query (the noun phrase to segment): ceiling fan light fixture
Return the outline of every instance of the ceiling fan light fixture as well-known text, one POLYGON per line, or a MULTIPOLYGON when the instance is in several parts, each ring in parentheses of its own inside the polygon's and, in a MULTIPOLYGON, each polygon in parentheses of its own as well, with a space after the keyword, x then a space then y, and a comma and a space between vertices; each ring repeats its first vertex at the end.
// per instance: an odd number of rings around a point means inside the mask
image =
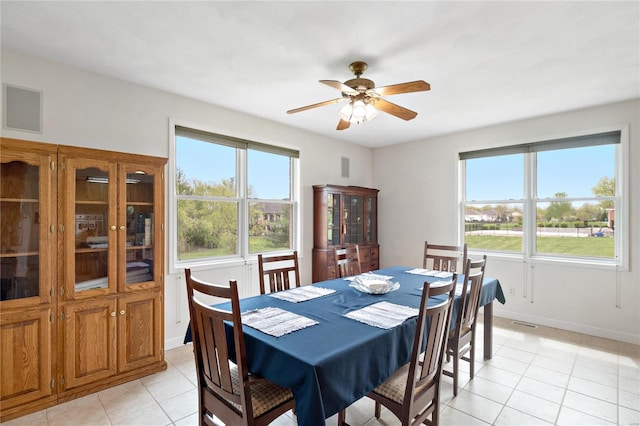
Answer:
POLYGON ((378 111, 371 103, 367 103, 361 100, 353 100, 340 109, 339 114, 342 119, 351 123, 359 124, 365 122, 370 121, 378 115, 378 111))

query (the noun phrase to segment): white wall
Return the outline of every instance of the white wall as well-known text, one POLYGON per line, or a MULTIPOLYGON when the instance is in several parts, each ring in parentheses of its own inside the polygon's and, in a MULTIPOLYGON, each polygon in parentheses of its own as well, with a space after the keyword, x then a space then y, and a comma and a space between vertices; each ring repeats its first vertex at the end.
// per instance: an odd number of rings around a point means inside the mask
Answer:
MULTIPOLYGON (((302 283, 311 283, 311 254, 313 243, 312 209, 313 197, 312 185, 329 183, 343 185, 372 186, 372 150, 358 145, 348 144, 297 129, 201 102, 54 63, 8 50, 1 50, 1 82, 43 91, 43 134, 2 130, 3 137, 167 157, 169 152, 169 118, 186 121, 234 136, 300 149, 302 229, 302 246, 299 250, 302 283), (341 178, 341 160, 343 156, 350 158, 350 178, 341 178)), ((180 273, 165 277, 165 339, 167 348, 181 344, 188 318, 183 276, 180 273)), ((238 279, 241 295, 257 294, 257 269, 250 264, 209 270, 198 270, 200 277, 218 282, 226 282, 230 279, 238 279)), ((167 223, 167 236, 171 235, 171 224, 167 223)))
POLYGON ((507 299, 505 306, 494 302, 495 315, 640 344, 640 100, 635 100, 527 120, 377 149, 373 152, 374 186, 379 188, 381 266, 398 265, 421 266, 424 240, 454 244, 460 231, 458 215, 458 152, 546 139, 619 125, 629 125, 629 150, 628 154, 630 207, 629 234, 629 271, 566 264, 535 262, 525 263, 523 259, 490 256, 486 274, 499 278, 507 299))

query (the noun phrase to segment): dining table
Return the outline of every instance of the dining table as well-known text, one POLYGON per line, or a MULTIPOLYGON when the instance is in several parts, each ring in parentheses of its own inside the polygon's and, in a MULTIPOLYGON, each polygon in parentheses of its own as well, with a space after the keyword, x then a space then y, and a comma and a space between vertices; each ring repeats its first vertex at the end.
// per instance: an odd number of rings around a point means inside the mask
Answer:
MULTIPOLYGON (((364 396, 381 384, 395 371, 410 360, 423 284, 447 278, 421 275, 413 267, 395 266, 372 272, 378 276, 383 276, 396 285, 394 290, 379 295, 358 290, 350 279, 339 278, 310 284, 313 288, 300 287, 282 292, 248 297, 240 300, 247 358, 248 370, 292 391, 295 399, 298 424, 302 426, 324 426, 325 420, 364 396), (296 317, 291 322, 292 328, 273 336, 249 325, 244 320, 268 310, 296 317), (375 314, 369 323, 360 321, 356 315, 377 307, 403 312, 412 310, 416 312, 392 326, 375 324, 375 314), (284 297, 302 292, 313 295, 308 300, 300 300, 284 297), (300 329, 295 330, 295 324, 302 324, 300 329)), ((485 359, 491 356, 492 306, 494 300, 506 303, 498 278, 484 277, 480 303, 484 310, 485 359)), ((460 297, 455 296, 452 317, 458 308, 460 297)), ((214 306, 230 309, 230 303, 226 302, 214 306)), ((188 328, 184 343, 191 341, 191 332, 188 328)))

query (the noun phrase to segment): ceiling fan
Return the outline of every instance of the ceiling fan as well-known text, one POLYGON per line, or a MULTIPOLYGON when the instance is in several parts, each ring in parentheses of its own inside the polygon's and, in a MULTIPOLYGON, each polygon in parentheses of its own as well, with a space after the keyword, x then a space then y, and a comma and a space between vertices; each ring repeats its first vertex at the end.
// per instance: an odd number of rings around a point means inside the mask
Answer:
POLYGON ((388 113, 404 120, 410 120, 416 117, 417 113, 381 98, 384 96, 430 90, 430 84, 421 80, 385 86, 376 88, 374 81, 360 77, 368 66, 365 62, 357 61, 350 64, 349 68, 356 78, 342 82, 334 80, 320 80, 320 82, 341 91, 342 97, 290 110, 286 113, 291 114, 344 101, 350 102, 339 111, 340 119, 336 130, 348 129, 351 123, 361 123, 373 119, 381 111, 388 113))

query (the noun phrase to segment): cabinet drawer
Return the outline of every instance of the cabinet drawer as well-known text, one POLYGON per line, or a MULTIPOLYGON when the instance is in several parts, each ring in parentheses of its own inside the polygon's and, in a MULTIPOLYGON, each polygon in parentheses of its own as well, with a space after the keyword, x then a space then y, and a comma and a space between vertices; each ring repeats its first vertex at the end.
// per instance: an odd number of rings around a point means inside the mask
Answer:
POLYGON ((359 259, 361 263, 368 263, 371 257, 371 250, 367 247, 359 247, 360 259, 359 259))
POLYGON ((370 256, 372 260, 375 259, 379 259, 379 247, 371 247, 370 250, 370 256))

